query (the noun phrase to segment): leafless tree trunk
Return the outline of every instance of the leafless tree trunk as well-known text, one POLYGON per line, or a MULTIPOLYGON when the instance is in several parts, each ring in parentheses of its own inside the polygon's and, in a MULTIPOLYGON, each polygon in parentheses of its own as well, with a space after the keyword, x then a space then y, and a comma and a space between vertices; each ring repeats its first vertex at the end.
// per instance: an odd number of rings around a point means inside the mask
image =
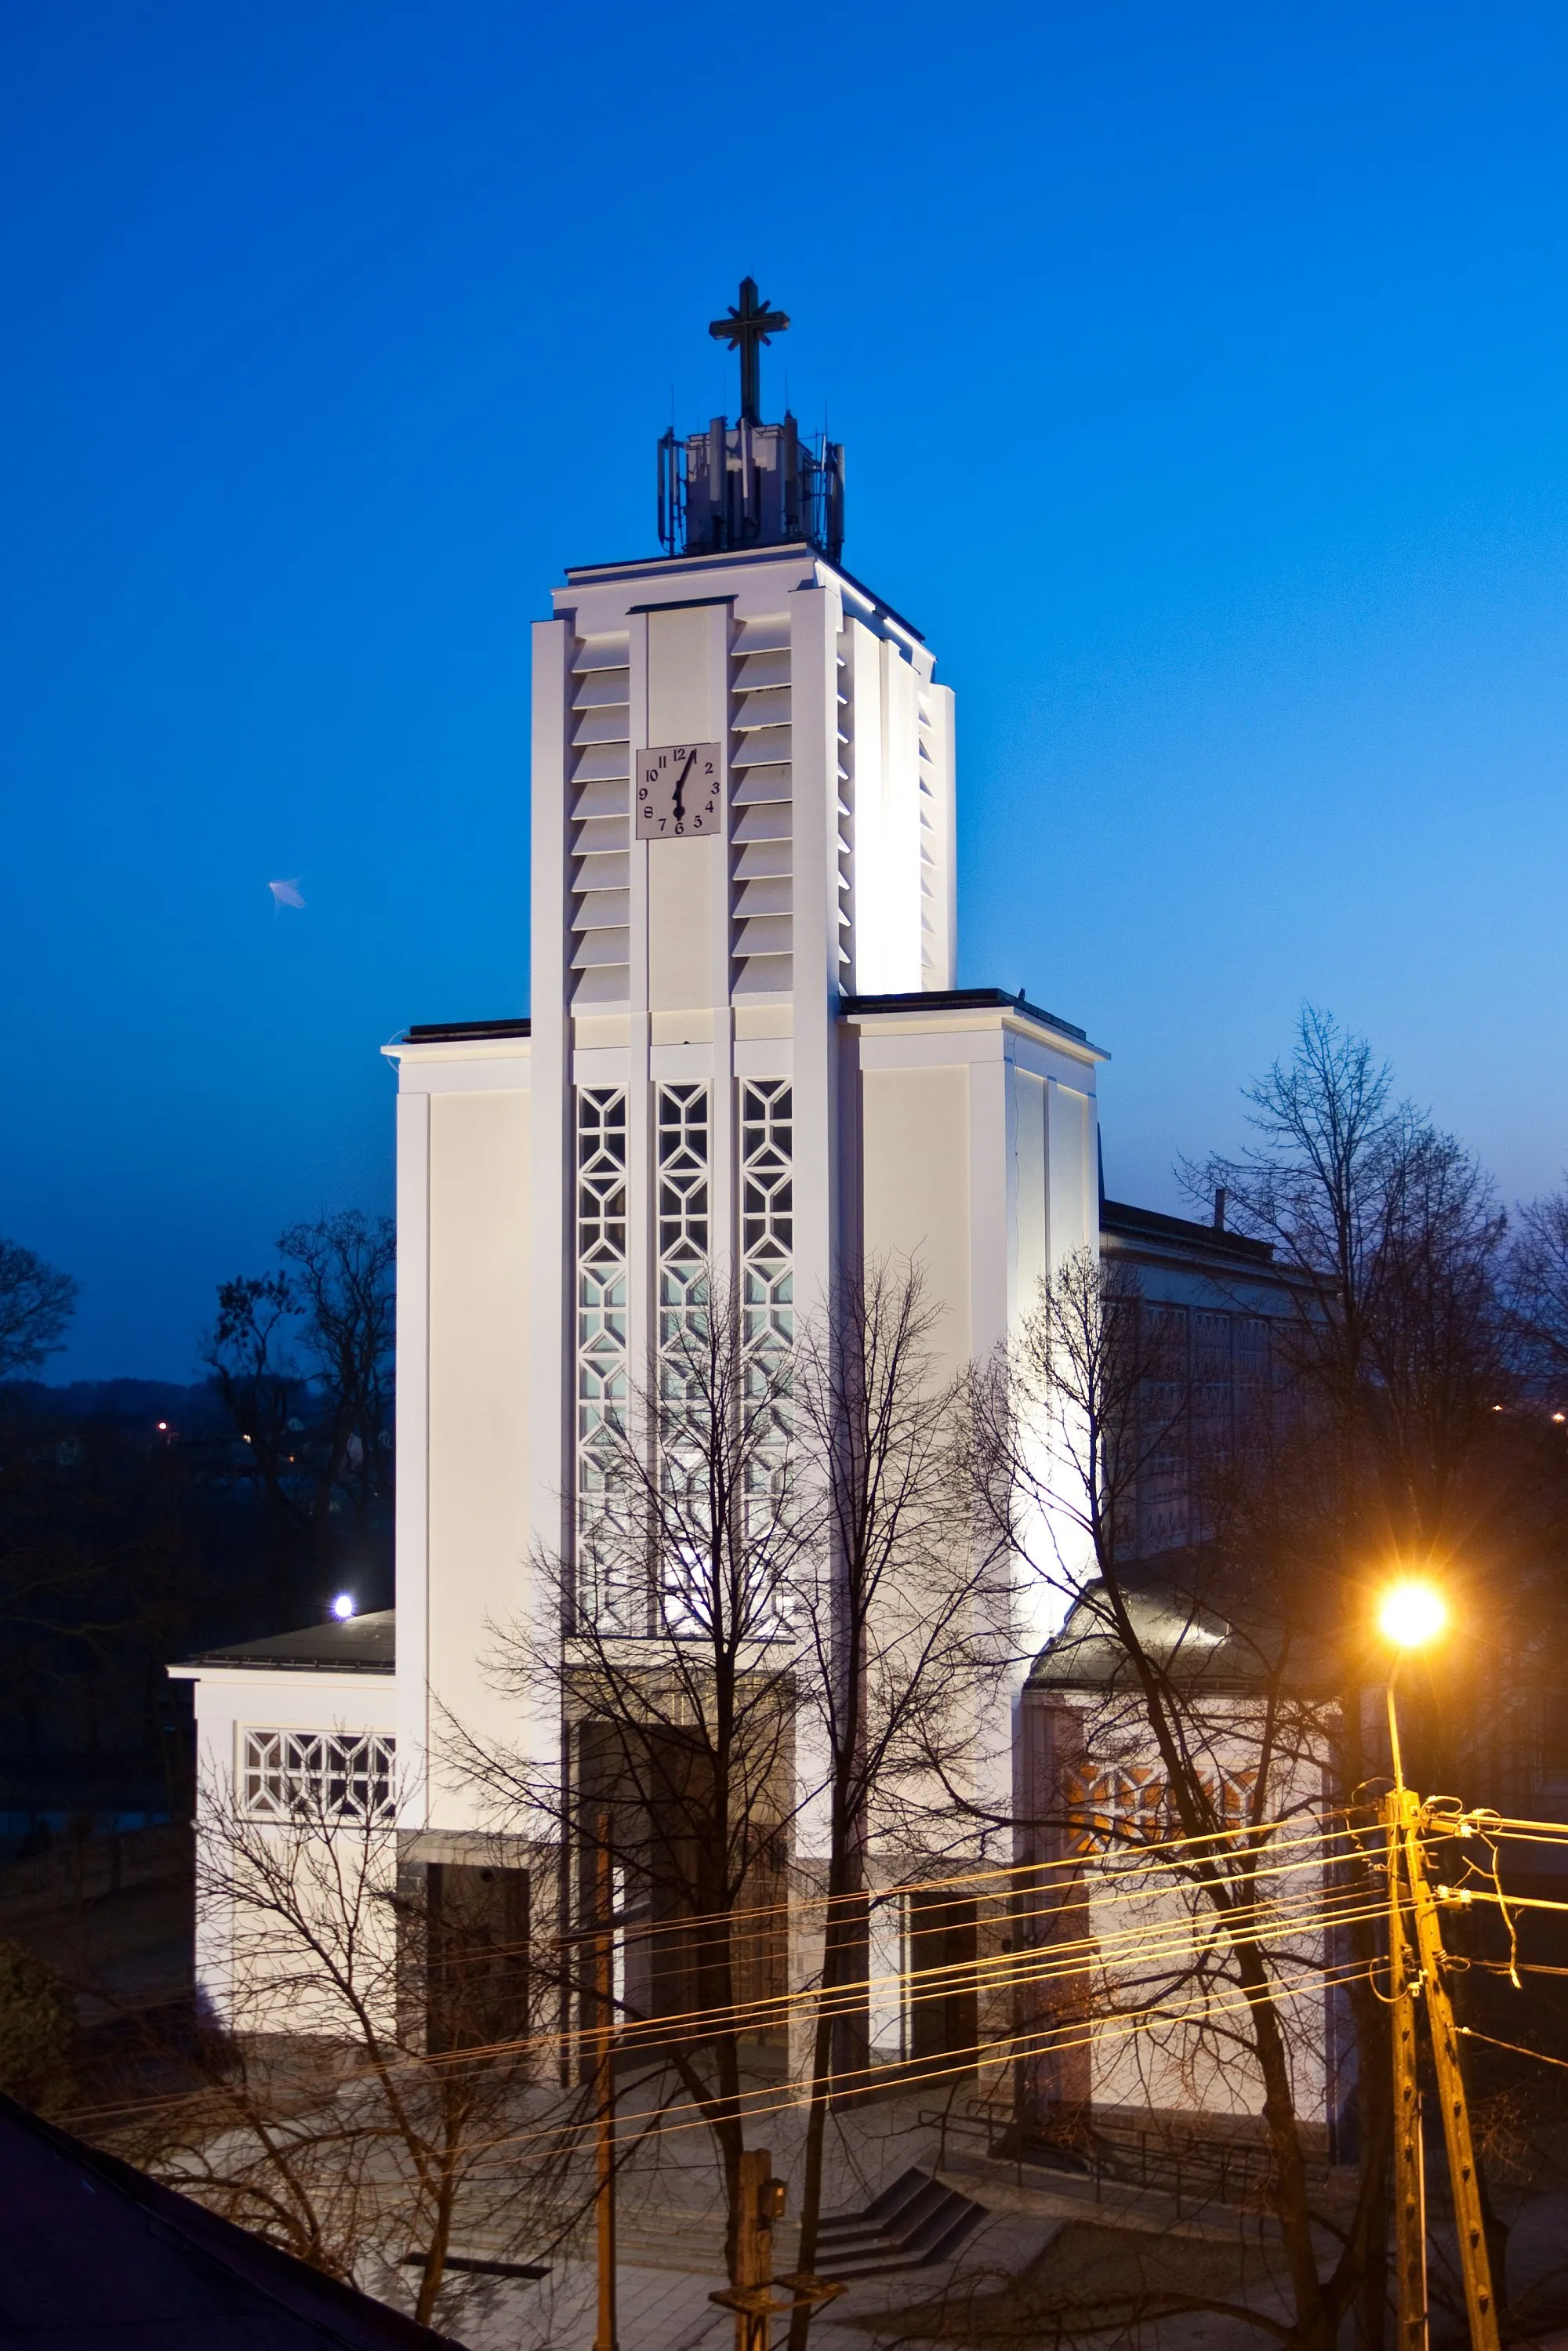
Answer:
POLYGON ((1266 1885, 1267 1841, 1258 1833, 1273 1819, 1292 1760, 1311 1743, 1312 1727, 1292 1703, 1291 1626, 1274 1611, 1254 1608, 1229 1637, 1244 1646, 1249 1759, 1238 1802, 1238 1774, 1222 1762, 1220 1725, 1232 1743, 1243 1720, 1235 1704, 1212 1689, 1201 1592, 1177 1585, 1152 1604, 1145 1579, 1132 1575, 1138 1484, 1147 1463, 1169 1448, 1173 1422, 1186 1412, 1183 1367, 1172 1361, 1165 1320, 1145 1304, 1134 1276, 1084 1251, 1061 1265, 1043 1287, 1002 1383, 993 1383, 980 1397, 993 1462, 978 1490, 1006 1499, 1013 1536, 1034 1573, 1056 1585, 1113 1659, 1109 1686, 1133 1707, 1158 1759, 1161 1799, 1176 1836, 1191 1842, 1181 1871, 1224 1935, 1224 1969, 1240 1994, 1236 2032, 1244 2032, 1262 2088, 1262 2113, 1295 2307, 1291 2338, 1312 2351, 1328 2351, 1360 2276, 1347 2254, 1326 2281, 1319 2275, 1308 2179, 1292 2076, 1291 2028, 1273 1949, 1286 1938, 1266 1885))
MULTIPOLYGON (((1508 1410, 1514 1396, 1498 1294, 1506 1223, 1473 1156, 1411 1105, 1394 1101, 1392 1075, 1363 1040, 1311 1007, 1302 1013, 1292 1053, 1248 1092, 1256 1139, 1239 1157, 1213 1159, 1183 1171, 1197 1196, 1225 1187, 1229 1222, 1272 1245, 1297 1303, 1276 1334, 1289 1389, 1283 1412, 1234 1478, 1233 1540, 1270 1565, 1295 1618, 1333 1654, 1341 1788, 1353 1792, 1383 1757, 1363 1746, 1368 1692, 1384 1669, 1369 1634, 1377 1588, 1396 1566, 1435 1567, 1479 1632, 1499 1583, 1520 1583, 1530 1509, 1508 1410)), ((1364 2270, 1357 2327, 1364 2351, 1381 2342, 1385 2324, 1385 2211, 1368 2202, 1390 2147, 1385 2015, 1370 1989, 1375 1935, 1366 1923, 1351 1930, 1364 1969, 1354 1989, 1364 2197, 1355 2225, 1364 2270)), ((1424 1705, 1409 1691, 1414 1763, 1448 1785, 1463 1767, 1453 1729, 1477 1714, 1459 1688, 1465 1654, 1479 1661, 1485 1642, 1470 1638, 1440 1665, 1450 1703, 1424 1705)), ((1549 1213, 1540 1223, 1541 1268, 1551 1259, 1549 1213)))
POLYGON ((497 1751, 449 1719, 444 1763, 503 1815, 564 1847, 585 1882, 605 1817, 622 1884, 628 1979, 622 2003, 622 2043, 660 2050, 711 2133, 726 2184, 728 2268, 734 2281, 745 2119, 742 2042, 748 2032, 783 2028, 786 1856, 795 1801, 795 1738, 802 1646, 791 1603, 813 1540, 795 1425, 793 1337, 716 1266, 690 1268, 680 1301, 664 1313, 655 1363, 598 1428, 591 1493, 579 1500, 576 1557, 538 1554, 531 1566, 543 1613, 499 1634, 491 1668, 499 1687, 562 1719, 565 1751, 557 1759, 497 1751), (540 1641, 536 1626, 554 1615, 561 1629, 559 1649, 540 1641))
POLYGON ((204 2085, 193 2095, 157 2105, 131 2135, 128 2151, 166 2180, 340 2278, 417 2272, 415 2315, 429 2322, 441 2294, 463 2289, 447 2266, 455 2231, 480 2237, 504 2258, 534 2258, 568 2227, 582 2100, 551 2092, 538 2046, 554 1970, 551 1943, 530 1931, 470 1937, 459 1955, 419 1881, 401 1867, 389 1791, 356 1783, 347 1739, 313 1795, 296 1795, 281 1816, 258 1818, 250 1791, 209 1787, 204 1792, 197 1869, 198 1929, 210 1954, 224 1953, 223 2015, 195 2051, 204 2085))
MULTIPOLYGON (((800 2211, 800 2266, 810 2273, 816 2257, 825 2129, 835 2073, 863 2081, 866 1969, 866 1848, 873 1828, 915 1845, 926 1843, 932 1825, 924 1813, 971 1747, 986 1700, 995 1698, 1002 1669, 994 1549, 966 1503, 955 1440, 957 1384, 938 1372, 933 1339, 940 1318, 917 1269, 881 1263, 841 1270, 827 1313, 802 1339, 795 1396, 800 1436, 819 1470, 816 1534, 795 1596, 802 1638, 802 1711, 814 1726, 825 1785, 815 1794, 826 1810, 826 1899, 821 1989, 814 2024, 800 2211)), ((791 2318, 790 2351, 802 2351, 814 2313, 801 2303, 791 2318)))

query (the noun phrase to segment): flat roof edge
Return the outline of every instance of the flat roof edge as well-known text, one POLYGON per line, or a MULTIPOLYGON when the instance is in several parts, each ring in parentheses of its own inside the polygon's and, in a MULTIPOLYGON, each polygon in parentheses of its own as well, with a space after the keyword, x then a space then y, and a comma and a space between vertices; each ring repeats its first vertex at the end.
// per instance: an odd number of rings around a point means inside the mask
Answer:
POLYGON ((1030 1002, 1020 990, 1016 995, 995 987, 968 989, 916 991, 866 995, 844 995, 840 1000, 841 1016, 851 1019, 963 1010, 992 1010, 1011 1014, 1065 1039, 1101 1060, 1111 1058, 1106 1050, 1092 1044, 1083 1029, 1030 1002))
POLYGON ((412 1024, 393 1040, 393 1044, 418 1044, 515 1039, 525 1040, 531 1036, 531 1015, 498 1019, 436 1023, 412 1024))

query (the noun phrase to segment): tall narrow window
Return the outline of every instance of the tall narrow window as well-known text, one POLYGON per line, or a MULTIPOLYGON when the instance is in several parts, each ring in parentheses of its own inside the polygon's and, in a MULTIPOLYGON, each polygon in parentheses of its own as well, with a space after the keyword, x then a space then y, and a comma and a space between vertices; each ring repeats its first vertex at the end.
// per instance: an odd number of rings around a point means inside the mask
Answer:
POLYGON ((745 1081, 741 1090, 741 1299, 754 1408, 767 1416, 765 1437, 751 1463, 749 1476, 758 1502, 764 1510, 779 1508, 788 1470, 789 1364, 795 1335, 793 1288, 792 1093, 789 1080, 745 1081))
POLYGON ((626 1108, 623 1090, 587 1088, 578 1093, 576 1198, 576 1536, 580 1605, 597 1623, 614 1623, 629 1605, 624 1551, 617 1509, 627 1404, 626 1108))
MULTIPOLYGON (((660 1474, 670 1499, 681 1499, 668 1523, 685 1525, 694 1542, 700 1542, 707 1496, 706 1461, 711 1434, 701 1424, 712 1404, 709 1349, 710 1126, 706 1086, 692 1083, 656 1088, 657 1219, 657 1372, 661 1431, 660 1474)), ((692 1599, 690 1567, 678 1545, 659 1562, 662 1618, 667 1630, 687 1625, 692 1599)))
POLYGON ((658 1322, 662 1392, 668 1400, 685 1391, 683 1358, 705 1331, 708 1301, 709 1201, 709 1119, 707 1089, 700 1084, 662 1085, 657 1089, 658 1322))

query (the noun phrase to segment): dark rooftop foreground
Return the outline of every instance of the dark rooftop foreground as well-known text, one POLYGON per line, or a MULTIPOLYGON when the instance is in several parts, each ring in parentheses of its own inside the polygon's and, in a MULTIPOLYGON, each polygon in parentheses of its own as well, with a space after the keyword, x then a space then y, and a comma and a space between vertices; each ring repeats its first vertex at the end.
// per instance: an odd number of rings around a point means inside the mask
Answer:
POLYGON ((91 2148, 0 2095, 0 2208, 5 2214, 8 2252, 0 2270, 0 2338, 9 2346, 35 2346, 40 2351, 78 2351, 119 2342, 169 2351, 458 2351, 453 2342, 384 2304, 322 2274, 99 2149, 91 2148))

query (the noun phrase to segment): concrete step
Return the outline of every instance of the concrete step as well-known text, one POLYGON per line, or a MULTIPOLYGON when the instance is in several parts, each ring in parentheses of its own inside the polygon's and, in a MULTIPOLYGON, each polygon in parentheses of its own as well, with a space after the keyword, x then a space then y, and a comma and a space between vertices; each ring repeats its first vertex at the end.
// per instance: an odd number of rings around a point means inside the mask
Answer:
POLYGON ((821 2275, 845 2283, 950 2260, 988 2217, 986 2208, 925 2172, 911 2167, 860 2212, 825 2216, 820 2227, 817 2268, 821 2275))

